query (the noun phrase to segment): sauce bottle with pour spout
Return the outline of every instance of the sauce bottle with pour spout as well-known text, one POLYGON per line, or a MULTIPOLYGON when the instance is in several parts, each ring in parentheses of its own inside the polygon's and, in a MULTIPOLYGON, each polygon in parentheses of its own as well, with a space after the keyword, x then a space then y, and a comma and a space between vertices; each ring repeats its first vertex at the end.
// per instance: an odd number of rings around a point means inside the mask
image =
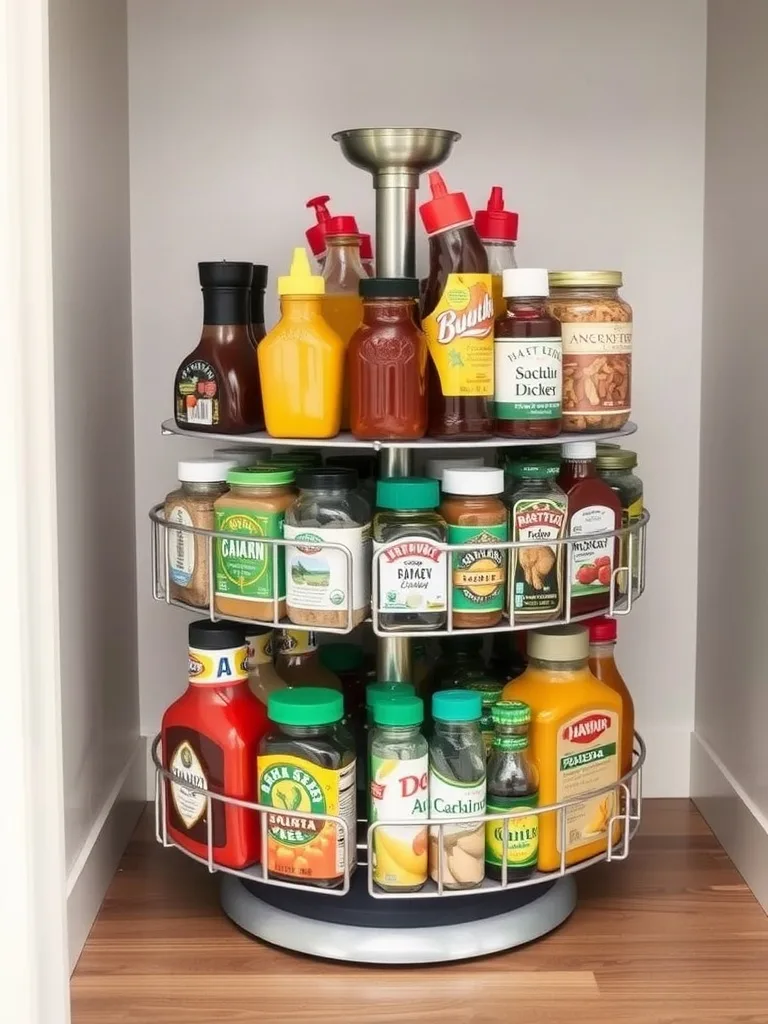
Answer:
MULTIPOLYGON (((323 314, 326 321, 342 340, 346 350, 353 335, 363 320, 363 304, 360 292, 360 282, 368 277, 361 261, 361 238, 355 218, 350 216, 335 216, 325 222, 325 238, 327 249, 323 272, 325 291, 323 302, 323 314)), ((342 429, 349 429, 349 382, 345 373, 342 413, 342 429)))
POLYGON ((331 216, 327 206, 331 196, 325 195, 319 195, 308 200, 305 205, 314 211, 317 222, 305 231, 306 240, 322 273, 326 257, 327 249, 325 237, 326 226, 331 216))
POLYGON ((499 186, 493 186, 485 209, 476 211, 474 221, 477 232, 485 249, 492 278, 494 313, 497 318, 505 312, 506 305, 502 290, 502 277, 504 270, 517 268, 515 252, 518 233, 519 215, 515 212, 504 209, 503 189, 499 186))
POLYGON ((491 408, 494 383, 492 278, 488 271, 488 259, 474 225, 470 209, 464 193, 448 193, 441 174, 432 171, 428 176, 433 198, 420 206, 422 220, 429 237, 430 268, 422 303, 422 327, 427 338, 429 353, 428 378, 429 436, 442 439, 475 440, 491 438, 493 431, 491 408))

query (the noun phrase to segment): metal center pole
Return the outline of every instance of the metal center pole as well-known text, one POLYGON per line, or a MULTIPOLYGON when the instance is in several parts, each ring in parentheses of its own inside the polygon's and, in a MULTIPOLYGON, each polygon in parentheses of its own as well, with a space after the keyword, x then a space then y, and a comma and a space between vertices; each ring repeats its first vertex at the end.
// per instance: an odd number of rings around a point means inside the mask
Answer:
MULTIPOLYGON (((391 637, 378 637, 377 664, 378 680, 384 682, 412 682, 411 661, 411 646, 409 638, 391 637)), ((387 448, 380 451, 380 478, 409 476, 411 472, 412 455, 409 448, 387 448)))

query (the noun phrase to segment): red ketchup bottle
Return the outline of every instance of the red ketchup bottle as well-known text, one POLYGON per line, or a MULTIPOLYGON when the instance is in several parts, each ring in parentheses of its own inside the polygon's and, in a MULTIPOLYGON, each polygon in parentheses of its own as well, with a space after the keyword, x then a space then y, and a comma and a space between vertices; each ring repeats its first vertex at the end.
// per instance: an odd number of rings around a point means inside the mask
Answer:
MULTIPOLYGON (((268 729, 267 709, 249 689, 245 629, 236 622, 200 620, 189 625, 189 688, 165 712, 162 723, 162 764, 179 782, 165 780, 165 809, 168 835, 172 842, 204 860, 208 860, 209 818, 208 800, 204 795, 184 785, 189 783, 202 790, 256 802, 256 764, 259 742, 268 729)), ((260 831, 257 813, 212 799, 210 803, 212 863, 239 870, 259 861, 260 854, 260 831)))

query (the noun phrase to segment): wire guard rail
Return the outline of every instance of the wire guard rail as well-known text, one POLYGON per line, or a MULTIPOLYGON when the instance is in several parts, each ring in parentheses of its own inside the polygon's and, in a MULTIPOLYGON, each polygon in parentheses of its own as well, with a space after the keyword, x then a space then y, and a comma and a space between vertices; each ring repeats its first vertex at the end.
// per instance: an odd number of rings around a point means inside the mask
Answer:
MULTIPOLYGON (((327 541, 313 543, 318 548, 341 552, 345 560, 348 600, 347 625, 339 627, 297 624, 279 615, 280 602, 286 600, 281 594, 281 582, 277 570, 279 548, 296 548, 296 541, 281 538, 259 537, 258 543, 269 549, 275 568, 273 574, 272 619, 246 619, 231 615, 218 615, 214 590, 216 541, 227 539, 242 540, 242 535, 194 527, 165 521, 162 503, 150 509, 151 531, 151 568, 154 599, 195 612, 206 612, 212 621, 222 618, 268 626, 325 633, 348 634, 358 625, 352 605, 353 554, 344 544, 327 541), (208 572, 208 600, 203 606, 197 606, 175 598, 171 589, 171 553, 175 531, 204 538, 208 572)), ((580 615, 571 614, 571 574, 563 571, 563 615, 532 623, 528 618, 517 622, 510 597, 514 573, 507 572, 507 617, 500 626, 457 629, 453 623, 453 588, 450 583, 453 554, 491 548, 508 552, 504 559, 511 560, 520 548, 541 546, 541 540, 495 542, 484 544, 449 544, 430 540, 430 545, 445 554, 444 565, 446 588, 446 625, 444 629, 398 630, 382 628, 379 604, 379 571, 381 556, 399 546, 399 540, 376 545, 372 555, 371 601, 371 620, 374 633, 380 637, 438 637, 455 634, 483 634, 533 628, 539 625, 556 625, 592 618, 596 612, 580 615)), ((618 550, 612 571, 606 613, 612 616, 627 615, 645 588, 646 548, 646 527, 651 515, 645 510, 637 520, 613 531, 575 536, 546 541, 547 546, 556 548, 556 559, 562 567, 568 567, 572 548, 576 544, 616 538, 618 550)))
MULTIPOLYGON (((535 813, 539 820, 546 814, 557 815, 560 856, 559 869, 548 872, 537 872, 523 880, 509 879, 507 866, 508 822, 532 815, 530 807, 504 813, 433 819, 427 818, 378 821, 367 825, 366 838, 358 845, 367 850, 367 868, 361 863, 357 870, 367 870, 367 885, 370 896, 377 899, 406 899, 440 897, 458 897, 541 884, 582 870, 602 861, 625 861, 641 820, 642 806, 642 771, 646 756, 645 744, 640 735, 635 732, 632 767, 619 781, 568 800, 536 807, 535 813), (428 880, 419 892, 389 892, 378 888, 373 879, 375 835, 379 827, 417 826, 437 832, 438 882, 428 880), (447 889, 442 879, 445 855, 444 830, 446 826, 469 823, 474 824, 501 821, 503 831, 501 881, 485 878, 480 887, 464 889, 447 889), (567 811, 590 799, 612 794, 615 811, 605 824, 606 851, 570 866, 567 862, 567 811)), ((343 879, 339 887, 326 889, 283 880, 270 872, 266 855, 270 816, 276 812, 274 807, 230 797, 181 781, 163 766, 160 751, 162 737, 156 736, 152 748, 152 758, 156 769, 155 788, 155 828, 157 841, 164 847, 176 847, 187 856, 207 866, 210 873, 220 871, 263 884, 341 897, 349 892, 351 872, 350 859, 346 852, 350 849, 347 823, 339 816, 302 811, 302 818, 334 824, 343 843, 343 879), (212 805, 214 801, 250 810, 258 817, 261 836, 262 863, 240 870, 217 864, 215 858, 212 805), (207 857, 200 857, 169 839, 167 824, 167 806, 169 782, 206 799, 205 817, 207 828, 207 857)))

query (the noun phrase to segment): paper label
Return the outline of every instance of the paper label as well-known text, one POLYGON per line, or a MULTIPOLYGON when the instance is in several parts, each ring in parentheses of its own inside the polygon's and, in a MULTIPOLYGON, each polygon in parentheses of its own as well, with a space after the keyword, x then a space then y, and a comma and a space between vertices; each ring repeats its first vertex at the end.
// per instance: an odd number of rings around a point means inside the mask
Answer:
POLYGON ((393 544, 374 543, 374 550, 385 548, 378 560, 379 582, 379 611, 388 613, 441 612, 447 609, 447 554, 424 537, 413 536, 400 538, 393 544))
POLYGON ((544 612, 557 618, 562 606, 562 577, 563 551, 562 546, 552 542, 563 538, 567 516, 567 498, 544 497, 532 499, 523 498, 514 502, 511 511, 512 540, 536 541, 535 546, 511 550, 512 609, 516 617, 537 616, 544 612))
MULTIPOLYGON (((619 763, 617 755, 619 736, 619 716, 613 711, 596 709, 586 714, 582 714, 563 724, 558 731, 556 760, 557 770, 557 802, 568 800, 582 793, 593 791, 617 781, 619 777, 619 763)), ((609 821, 614 812, 616 794, 610 792, 578 803, 558 813, 556 840, 558 852, 562 853, 561 838, 562 825, 561 814, 566 813, 565 842, 567 851, 607 838, 609 821)))
POLYGON ((189 647, 189 659, 188 676, 189 682, 198 685, 212 685, 225 686, 248 678, 247 664, 248 658, 248 647, 244 645, 235 648, 212 651, 189 647))
MULTIPOLYGON (((409 759, 388 759, 372 756, 371 763, 370 804, 372 821, 426 819, 429 813, 428 756, 426 751, 422 757, 409 759)), ((427 879, 427 827, 417 824, 413 826, 393 826, 377 828, 373 835, 374 864, 373 881, 391 887, 417 885, 427 879)))
POLYGON ((249 667, 265 664, 271 664, 273 660, 273 639, 274 635, 272 629, 264 633, 248 636, 248 661, 249 667))
POLYGON ((321 546, 328 542, 343 544, 351 553, 352 583, 352 609, 366 608, 370 601, 370 526, 342 529, 315 527, 300 527, 284 524, 284 539, 300 541, 298 545, 286 548, 286 598, 288 605, 296 608, 341 611, 347 610, 350 606, 349 581, 349 560, 343 551, 321 546))
POLYGON ((573 541, 570 547, 569 572, 572 598, 609 592, 614 564, 615 537, 589 538, 590 534, 609 532, 617 528, 614 510, 605 506, 591 505, 574 512, 570 521, 570 535, 575 538, 583 537, 587 539, 573 541))
POLYGON ((175 409, 177 423, 199 426, 216 426, 219 422, 219 398, 220 388, 215 369, 208 361, 201 359, 193 359, 181 369, 175 387, 175 409))
MULTIPOLYGON (((170 757, 169 771, 176 777, 184 780, 201 789, 208 790, 208 781, 204 768, 194 749, 189 742, 183 741, 170 757)), ((191 830, 205 815, 207 804, 207 797, 203 794, 196 792, 176 783, 171 783, 170 789, 175 810, 187 830, 191 830)))
MULTIPOLYGON (((189 585, 195 570, 195 535, 187 531, 168 528, 168 554, 170 577, 172 582, 181 587, 185 587, 189 585)), ((173 505, 166 513, 165 517, 167 522, 189 527, 194 525, 191 517, 187 509, 180 505, 173 505)))
POLYGON ((495 418, 501 420, 527 420, 558 419, 561 415, 562 391, 562 345, 559 336, 539 339, 514 339, 496 338, 494 344, 495 368, 494 400, 495 418))
MULTIPOLYGON (((243 600, 272 601, 274 596, 273 575, 275 568, 275 551, 274 546, 263 543, 261 537, 281 537, 284 517, 283 512, 266 512, 245 510, 238 508, 215 507, 216 531, 239 535, 233 538, 217 538, 215 544, 215 594, 225 596, 233 596, 243 600)), ((277 554, 278 599, 285 598, 284 552, 280 547, 277 554)))
MULTIPOLYGON (((538 856, 539 834, 538 815, 533 813, 510 819, 507 823, 507 851, 506 862, 508 866, 516 868, 529 867, 537 863, 538 856)), ((504 824, 503 820, 486 822, 486 862, 500 867, 503 863, 504 824)), ((492 814, 510 811, 517 812, 528 809, 535 812, 538 799, 536 794, 518 798, 488 797, 487 813, 492 814)))
POLYGON ((456 274, 449 275, 442 295, 436 307, 422 322, 422 329, 426 335, 430 354, 438 374, 443 395, 457 397, 492 396, 494 387, 493 325, 494 321, 491 274, 456 274))
POLYGON ((477 549, 453 553, 452 569, 453 611, 483 613, 493 611, 503 611, 505 595, 506 565, 506 551, 492 546, 493 541, 506 541, 508 536, 507 524, 486 526, 448 526, 448 542, 455 544, 481 545, 477 549))
POLYGON ((631 405, 631 370, 633 326, 631 322, 605 322, 571 323, 563 322, 561 326, 563 363, 563 410, 569 414, 596 416, 613 416, 619 413, 629 413, 631 405))

